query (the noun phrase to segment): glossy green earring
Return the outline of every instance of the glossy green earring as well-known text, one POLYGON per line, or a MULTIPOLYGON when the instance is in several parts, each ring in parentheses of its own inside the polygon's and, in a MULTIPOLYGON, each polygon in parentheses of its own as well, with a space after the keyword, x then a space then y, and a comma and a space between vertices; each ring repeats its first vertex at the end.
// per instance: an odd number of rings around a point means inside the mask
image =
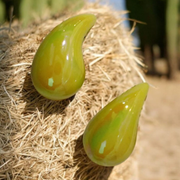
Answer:
POLYGON ((133 87, 115 99, 106 106, 91 120, 87 126, 83 136, 83 143, 85 151, 90 159, 94 162, 99 165, 106 166, 114 166, 121 163, 129 157, 133 150, 135 145, 137 133, 139 116, 144 102, 146 98, 148 92, 149 86, 147 83, 142 83, 133 87))
POLYGON ((34 86, 39 93, 43 96, 49 99, 56 100, 60 100, 68 98, 72 96, 79 90, 82 85, 84 81, 85 75, 85 70, 82 53, 82 44, 85 37, 94 24, 95 24, 96 18, 93 14, 83 14, 71 18, 63 22, 57 26, 48 34, 39 47, 35 55, 32 65, 31 74, 31 78, 34 86))

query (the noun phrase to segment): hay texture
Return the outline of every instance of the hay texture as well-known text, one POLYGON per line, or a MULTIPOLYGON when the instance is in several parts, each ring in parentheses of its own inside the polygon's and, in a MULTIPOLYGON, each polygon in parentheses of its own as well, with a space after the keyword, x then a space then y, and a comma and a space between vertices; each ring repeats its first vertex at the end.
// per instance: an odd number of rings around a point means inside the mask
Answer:
POLYGON ((117 12, 106 6, 101 6, 97 4, 87 4, 81 11, 75 14, 67 14, 56 19, 50 19, 38 25, 33 25, 27 30, 21 32, 9 33, 5 29, 1 29, 0 39, 0 179, 15 179, 19 180, 24 179, 43 179, 82 180, 133 180, 138 179, 138 175, 136 155, 136 150, 127 161, 113 168, 102 167, 95 164, 89 160, 84 151, 82 143, 82 136, 86 126, 92 117, 103 107, 113 99, 134 85, 142 81, 139 75, 140 71, 136 61, 139 61, 134 52, 134 48, 132 44, 131 32, 127 31, 122 24, 123 20, 120 15, 126 12, 117 12), (83 52, 86 70, 86 76, 84 84, 78 93, 72 98, 61 101, 51 101, 41 96, 35 89, 32 84, 30 76, 31 65, 36 51, 45 36, 57 25, 71 16, 82 13, 94 13, 97 17, 97 21, 94 27, 92 28, 83 44, 83 52))

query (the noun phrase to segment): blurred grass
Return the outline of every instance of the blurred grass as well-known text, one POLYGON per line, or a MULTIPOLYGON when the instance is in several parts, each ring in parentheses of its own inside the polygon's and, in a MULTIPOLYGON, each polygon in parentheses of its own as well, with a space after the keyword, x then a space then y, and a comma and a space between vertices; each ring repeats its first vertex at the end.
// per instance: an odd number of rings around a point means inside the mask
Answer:
POLYGON ((75 0, 77 1, 71 0, 24 0, 19 0, 20 2, 17 6, 17 2, 14 0, 0 0, 0 24, 1 24, 7 20, 9 18, 5 16, 9 10, 8 8, 9 6, 13 6, 16 13, 13 14, 15 19, 19 17, 23 27, 27 26, 30 22, 34 21, 38 21, 38 20, 47 18, 48 17, 53 15, 57 15, 62 13, 66 11, 76 11, 82 7, 84 3, 84 0, 75 0), (18 8, 18 13, 17 11, 18 8))
POLYGON ((167 22, 167 36, 168 46, 167 48, 169 49, 170 67, 173 74, 171 75, 175 76, 178 71, 178 61, 177 57, 178 51, 178 29, 180 28, 178 24, 179 22, 178 18, 179 14, 179 0, 168 0, 167 13, 167 18, 166 16, 167 22))
POLYGON ((0 24, 4 21, 5 15, 5 6, 1 0, 0 1, 0 24))

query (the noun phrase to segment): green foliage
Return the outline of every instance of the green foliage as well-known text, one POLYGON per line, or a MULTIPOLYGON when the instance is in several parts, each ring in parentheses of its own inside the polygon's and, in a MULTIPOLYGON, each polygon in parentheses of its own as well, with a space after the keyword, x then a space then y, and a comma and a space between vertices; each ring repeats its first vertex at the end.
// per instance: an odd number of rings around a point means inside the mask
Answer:
MULTIPOLYGON (((20 0, 19 6, 14 0, 12 5, 16 11, 18 10, 19 15, 20 13, 20 19, 22 23, 23 26, 27 26, 30 22, 35 21, 46 18, 50 15, 60 14, 61 13, 66 10, 75 11, 82 7, 84 0, 75 0, 77 1, 71 0, 20 0)), ((4 21, 5 7, 5 6, 2 1, 3 0, 0 0, 0 23, 4 21)), ((15 16, 16 19, 19 16, 15 16)))
POLYGON ((51 14, 55 14, 59 12, 60 11, 64 10, 67 5, 67 1, 63 0, 54 0, 56 1, 53 0, 48 1, 50 2, 51 10, 51 14))
POLYGON ((37 16, 42 17, 43 17, 44 12, 47 8, 48 4, 48 0, 40 0, 36 1, 38 0, 33 0, 33 3, 32 7, 34 11, 37 15, 37 16))
POLYGON ((177 72, 178 68, 177 49, 178 51, 177 45, 178 47, 178 14, 179 0, 168 0, 167 13, 167 36, 168 44, 169 56, 171 64, 170 63, 171 69, 171 71, 175 74, 177 72))
POLYGON ((0 1, 0 24, 2 24, 4 20, 5 8, 5 7, 1 0, 0 1))
POLYGON ((67 6, 71 8, 72 11, 76 11, 82 7, 84 3, 84 0, 76 0, 76 2, 73 1, 75 0, 67 0, 67 6))
POLYGON ((28 21, 29 22, 31 19, 30 13, 31 15, 31 9, 33 1, 31 0, 23 0, 20 5, 20 15, 23 20, 22 21, 24 25, 26 25, 28 21))

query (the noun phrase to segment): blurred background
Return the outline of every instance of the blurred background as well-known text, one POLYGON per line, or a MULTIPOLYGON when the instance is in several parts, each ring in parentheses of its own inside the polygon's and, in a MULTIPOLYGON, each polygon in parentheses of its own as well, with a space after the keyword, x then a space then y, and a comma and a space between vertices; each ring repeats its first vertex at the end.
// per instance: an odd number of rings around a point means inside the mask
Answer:
MULTIPOLYGON (((165 76, 168 78, 175 78, 177 73, 180 69, 180 52, 179 54, 180 34, 179 21, 180 11, 179 0, 108 0, 97 1, 102 4, 108 3, 112 6, 117 10, 127 10, 130 12, 124 17, 132 19, 124 23, 126 27, 132 28, 133 24, 133 19, 143 23, 136 23, 136 28, 133 34, 134 38, 135 46, 141 47, 139 52, 144 59, 145 64, 148 66, 147 74, 159 76, 165 76)), ((10 21, 19 20, 24 28, 32 22, 38 22, 51 16, 58 17, 61 13, 65 13, 68 11, 75 11, 81 8, 86 1, 93 2, 97 0, 38 0, 40 1, 32 0, 0 0, 0 22, 1 26, 4 22, 10 21)))
MULTIPOLYGON (((180 66, 180 4, 179 0, 111 0, 107 1, 98 1, 98 3, 107 4, 107 3, 112 6, 117 10, 129 10, 128 14, 124 16, 127 20, 124 24, 125 27, 131 29, 135 20, 137 21, 135 30, 133 34, 135 46, 140 47, 137 52, 139 56, 141 56, 148 68, 145 68, 147 76, 145 78, 150 84, 156 87, 156 88, 151 87, 149 93, 146 104, 147 118, 141 122, 141 131, 143 136, 141 138, 142 151, 139 160, 140 170, 139 168, 140 180, 180 180, 180 109, 180 72, 179 74, 180 66)), ((50 16, 53 18, 58 18, 61 14, 76 11, 84 6, 85 0, 12 0, 0 0, 0 28, 4 25, 18 22, 18 24, 23 28, 27 27, 32 23, 38 23, 46 19, 50 16)), ((93 0, 87 0, 90 2, 96 2, 93 0)))

